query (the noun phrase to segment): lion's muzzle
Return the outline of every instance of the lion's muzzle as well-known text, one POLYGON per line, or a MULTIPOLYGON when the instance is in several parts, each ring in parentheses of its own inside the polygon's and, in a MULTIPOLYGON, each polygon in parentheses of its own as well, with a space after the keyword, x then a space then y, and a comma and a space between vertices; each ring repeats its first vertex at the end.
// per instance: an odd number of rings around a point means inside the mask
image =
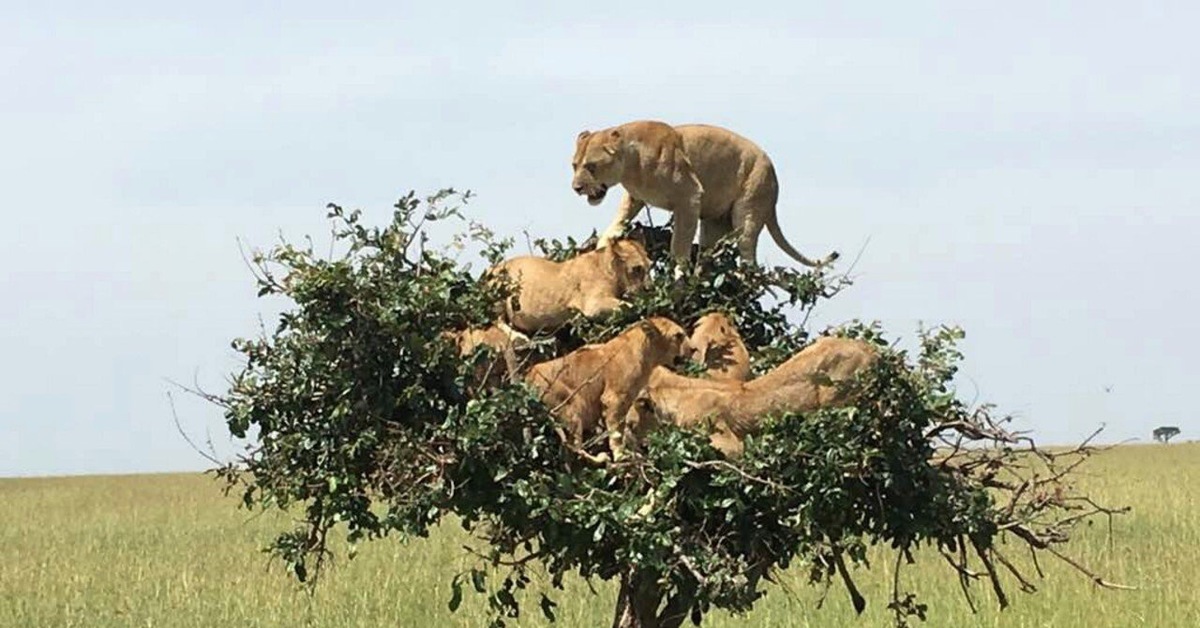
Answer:
POLYGON ((599 205, 604 199, 608 189, 608 185, 600 184, 590 190, 583 184, 576 184, 573 189, 577 194, 586 196, 587 200, 590 205, 599 205))

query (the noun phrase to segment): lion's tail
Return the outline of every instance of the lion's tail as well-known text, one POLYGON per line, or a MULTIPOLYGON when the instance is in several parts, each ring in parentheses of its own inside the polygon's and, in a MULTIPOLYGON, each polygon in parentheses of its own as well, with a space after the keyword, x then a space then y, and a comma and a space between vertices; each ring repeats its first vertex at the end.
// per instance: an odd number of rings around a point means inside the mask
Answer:
POLYGON ((795 249, 785 238, 779 226, 777 215, 772 215, 766 223, 766 226, 775 243, 786 253, 795 260, 809 267, 820 267, 830 263, 838 259, 839 254, 836 250, 832 252, 822 260, 814 261, 805 256, 795 249))

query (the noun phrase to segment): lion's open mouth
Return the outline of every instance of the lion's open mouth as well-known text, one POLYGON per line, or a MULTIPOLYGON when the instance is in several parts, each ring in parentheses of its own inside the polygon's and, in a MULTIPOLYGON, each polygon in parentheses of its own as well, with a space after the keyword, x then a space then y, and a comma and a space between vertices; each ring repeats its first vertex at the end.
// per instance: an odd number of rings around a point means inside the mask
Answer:
POLYGON ((599 205, 604 199, 608 189, 606 185, 601 185, 597 190, 587 194, 587 201, 592 205, 599 205))

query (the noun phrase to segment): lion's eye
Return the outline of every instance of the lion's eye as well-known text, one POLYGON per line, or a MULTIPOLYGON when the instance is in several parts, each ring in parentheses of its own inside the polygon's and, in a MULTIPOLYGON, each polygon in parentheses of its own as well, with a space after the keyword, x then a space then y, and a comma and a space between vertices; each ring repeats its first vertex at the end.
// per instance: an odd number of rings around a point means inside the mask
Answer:
POLYGON ((582 166, 587 172, 595 174, 594 173, 596 165, 593 161, 593 163, 586 163, 582 166))

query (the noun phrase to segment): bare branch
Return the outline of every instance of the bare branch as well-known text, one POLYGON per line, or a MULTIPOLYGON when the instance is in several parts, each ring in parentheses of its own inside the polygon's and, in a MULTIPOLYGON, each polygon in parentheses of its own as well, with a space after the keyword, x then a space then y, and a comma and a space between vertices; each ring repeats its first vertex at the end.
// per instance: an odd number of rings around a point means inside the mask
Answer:
POLYGON ((1119 584, 1107 581, 1098 575, 1091 571, 1075 560, 1052 547, 1045 548, 1058 558, 1076 569, 1087 576, 1097 585, 1103 588, 1119 590, 1138 590, 1137 587, 1119 584))
POLYGON ((767 486, 780 491, 793 492, 792 488, 777 483, 772 481, 754 476, 747 473, 735 465, 723 460, 709 460, 700 462, 690 461, 685 461, 684 465, 694 469, 717 468, 724 469, 735 473, 747 480, 767 486))
POLYGON ((998 601, 999 606, 1002 610, 1008 607, 1009 602, 1000 582, 995 568, 988 554, 988 551, 976 542, 971 541, 977 555, 986 568, 986 572, 998 601))
MULTIPOLYGON (((216 465, 223 465, 224 463, 217 458, 215 450, 210 453, 206 453, 195 444, 182 427, 177 413, 173 397, 168 390, 166 394, 169 403, 174 424, 178 433, 195 452, 216 465)), ((209 443, 210 451, 212 448, 211 437, 209 443)))

